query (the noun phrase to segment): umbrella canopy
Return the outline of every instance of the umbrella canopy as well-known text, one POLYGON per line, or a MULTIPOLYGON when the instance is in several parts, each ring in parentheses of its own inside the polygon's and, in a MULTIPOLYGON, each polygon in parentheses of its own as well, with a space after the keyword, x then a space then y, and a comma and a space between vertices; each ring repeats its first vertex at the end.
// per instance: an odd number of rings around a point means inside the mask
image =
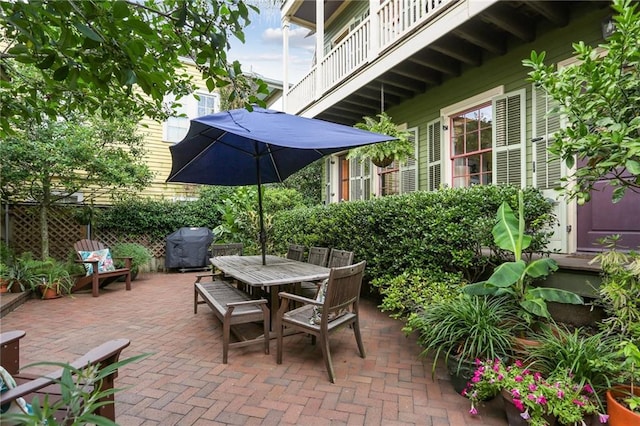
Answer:
POLYGON ((166 182, 175 182, 231 186, 257 184, 259 197, 260 237, 263 259, 265 255, 265 239, 260 185, 264 183, 281 182, 292 174, 325 155, 368 144, 392 140, 396 138, 321 120, 302 117, 267 109, 255 108, 251 112, 245 109, 230 110, 193 119, 186 137, 180 142, 170 147, 172 158, 172 170, 166 182))

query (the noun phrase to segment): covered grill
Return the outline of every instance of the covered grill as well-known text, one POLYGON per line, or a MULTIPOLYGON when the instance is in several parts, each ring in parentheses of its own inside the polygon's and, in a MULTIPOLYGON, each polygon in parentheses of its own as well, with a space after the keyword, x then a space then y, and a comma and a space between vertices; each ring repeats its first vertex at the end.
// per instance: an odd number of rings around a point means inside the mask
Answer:
POLYGON ((209 266, 208 250, 213 240, 213 234, 211 230, 205 227, 182 227, 166 237, 166 254, 165 265, 166 269, 179 268, 182 270, 189 269, 203 269, 209 266))

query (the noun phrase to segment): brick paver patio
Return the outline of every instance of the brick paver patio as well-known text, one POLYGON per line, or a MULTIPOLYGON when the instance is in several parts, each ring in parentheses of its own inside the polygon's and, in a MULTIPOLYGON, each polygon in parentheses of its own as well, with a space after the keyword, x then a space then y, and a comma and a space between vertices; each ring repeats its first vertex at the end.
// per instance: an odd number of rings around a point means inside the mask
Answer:
POLYGON ((198 314, 193 315, 193 289, 194 273, 145 274, 132 283, 133 291, 125 292, 123 283, 112 284, 95 299, 88 292, 49 301, 30 300, 2 318, 2 330, 23 329, 28 333, 21 342, 22 365, 37 361, 69 361, 108 339, 127 337, 132 343, 123 353, 123 358, 150 351, 151 356, 121 369, 115 385, 127 388, 116 395, 117 422, 121 425, 398 425, 507 425, 499 399, 480 409, 481 415, 473 417, 468 414, 469 402, 454 392, 445 371, 439 368, 432 380, 430 363, 418 357, 420 350, 413 337, 406 337, 401 331, 402 323, 379 311, 374 301, 363 299, 361 325, 367 358, 359 358, 352 330, 344 329, 333 336, 331 345, 337 384, 329 383, 319 347, 311 345, 308 337, 301 335, 285 337, 283 365, 275 363, 275 341, 271 341, 271 355, 264 354, 260 345, 230 350, 228 365, 222 364, 222 328, 206 305, 200 305, 198 314))

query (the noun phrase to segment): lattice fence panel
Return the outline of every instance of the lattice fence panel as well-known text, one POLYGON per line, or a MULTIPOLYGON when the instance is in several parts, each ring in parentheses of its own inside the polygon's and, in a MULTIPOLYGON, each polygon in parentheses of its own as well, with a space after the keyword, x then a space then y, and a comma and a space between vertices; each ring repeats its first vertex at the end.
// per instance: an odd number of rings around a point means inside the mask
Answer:
POLYGON ((155 258, 165 257, 165 241, 153 241, 147 236, 129 236, 118 234, 118 233, 106 230, 100 230, 95 232, 94 233, 94 239, 99 240, 109 247, 114 245, 114 244, 127 242, 128 243, 136 243, 147 247, 155 258))
MULTIPOLYGON (((29 251, 36 257, 41 257, 41 232, 39 207, 32 205, 10 205, 9 212, 10 246, 17 253, 29 251)), ((73 207, 63 206, 50 208, 48 215, 49 241, 49 253, 51 257, 61 260, 66 260, 72 248, 75 241, 85 237, 86 228, 78 224, 72 216, 73 207)))

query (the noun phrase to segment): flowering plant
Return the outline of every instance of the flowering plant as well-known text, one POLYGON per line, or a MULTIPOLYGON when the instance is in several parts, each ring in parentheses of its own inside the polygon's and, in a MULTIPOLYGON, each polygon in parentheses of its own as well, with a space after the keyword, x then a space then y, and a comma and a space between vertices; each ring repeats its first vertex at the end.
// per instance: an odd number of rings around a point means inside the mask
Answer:
MULTIPOLYGON (((548 426, 548 416, 555 417, 563 424, 580 424, 585 417, 598 412, 598 405, 592 388, 587 384, 578 383, 568 371, 564 370, 555 372, 546 379, 539 373, 531 370, 521 362, 517 361, 510 365, 505 365, 500 359, 483 361, 477 360, 474 374, 463 394, 471 400, 471 414, 477 414, 477 405, 480 400, 485 400, 502 392, 507 392, 512 399, 512 403, 520 412, 520 416, 534 426, 548 426)), ((599 419, 601 423, 606 423, 608 419, 607 415, 599 413, 599 419)))

